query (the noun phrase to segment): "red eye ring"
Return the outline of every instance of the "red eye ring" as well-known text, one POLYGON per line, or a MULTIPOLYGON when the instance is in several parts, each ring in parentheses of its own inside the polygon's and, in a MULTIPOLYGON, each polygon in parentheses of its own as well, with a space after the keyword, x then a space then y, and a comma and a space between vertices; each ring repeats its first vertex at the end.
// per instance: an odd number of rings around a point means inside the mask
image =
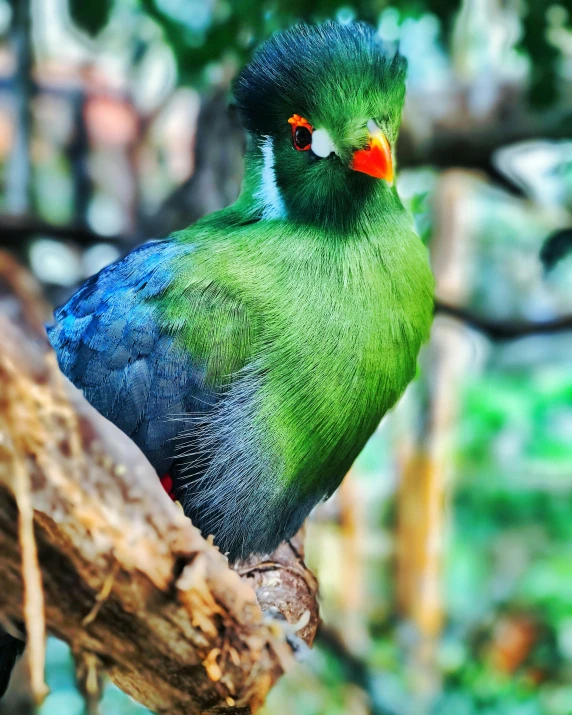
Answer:
POLYGON ((311 147, 311 137, 313 130, 312 125, 304 118, 297 114, 294 114, 288 121, 292 128, 292 139, 294 148, 299 151, 308 151, 311 147))

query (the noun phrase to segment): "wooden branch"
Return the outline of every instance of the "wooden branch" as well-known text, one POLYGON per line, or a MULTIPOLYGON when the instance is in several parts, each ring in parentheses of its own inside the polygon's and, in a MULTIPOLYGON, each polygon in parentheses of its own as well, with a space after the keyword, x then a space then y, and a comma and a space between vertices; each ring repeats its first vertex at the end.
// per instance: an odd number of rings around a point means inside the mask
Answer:
POLYGON ((13 250, 23 246, 24 241, 36 236, 46 236, 59 240, 69 241, 86 248, 99 243, 108 243, 122 247, 127 250, 135 246, 135 240, 131 237, 121 235, 105 236, 91 230, 88 226, 76 224, 58 225, 46 222, 30 215, 15 215, 5 214, 0 216, 0 244, 13 250))
MULTIPOLYGON (((30 279, 4 255, 0 254, 0 525, 0 615, 17 624, 24 622, 28 634, 37 641, 31 659, 42 659, 37 633, 42 624, 41 600, 48 630, 69 643, 76 657, 86 692, 96 691, 100 671, 106 671, 118 686, 157 713, 248 713, 257 709, 276 680, 293 659, 285 637, 294 633, 311 645, 318 623, 315 580, 305 567, 297 544, 286 545, 259 563, 240 564, 244 579, 165 495, 154 471, 137 447, 110 423, 101 417, 61 375, 44 336, 36 296, 26 291, 30 279), (26 499, 32 504, 33 536, 22 534, 23 509, 26 499), (31 537, 38 556, 29 555, 24 578, 22 561, 31 537), (264 613, 260 607, 282 615, 283 621, 264 613), (18 474, 25 479, 17 489, 18 474)), ((32 670, 44 664, 32 661, 32 670)))

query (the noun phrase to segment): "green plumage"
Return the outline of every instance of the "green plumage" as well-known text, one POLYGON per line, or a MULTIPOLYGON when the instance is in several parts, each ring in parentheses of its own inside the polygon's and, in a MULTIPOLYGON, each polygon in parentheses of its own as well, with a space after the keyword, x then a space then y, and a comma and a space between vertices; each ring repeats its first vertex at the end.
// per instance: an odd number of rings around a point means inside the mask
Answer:
MULTIPOLYGON (((179 353, 187 356, 210 403, 203 410, 181 419, 174 464, 178 494, 186 511, 205 533, 214 533, 220 548, 234 558, 273 549, 281 539, 291 537, 312 507, 334 491, 385 413, 393 406, 414 375, 419 347, 428 337, 433 307, 433 281, 426 253, 392 184, 348 168, 353 153, 367 142, 367 121, 373 118, 393 147, 396 140, 404 94, 403 60, 385 55, 372 30, 362 25, 330 25, 296 28, 270 40, 236 82, 235 95, 249 135, 243 192, 234 206, 210 216, 171 238, 167 280, 149 296, 137 290, 162 335, 171 336, 179 353), (294 148, 288 118, 295 113, 305 116, 315 129, 326 129, 337 151, 324 159, 294 148)), ((59 348, 61 365, 72 364, 68 359, 59 348)), ((71 339, 58 342, 70 351, 71 339)))

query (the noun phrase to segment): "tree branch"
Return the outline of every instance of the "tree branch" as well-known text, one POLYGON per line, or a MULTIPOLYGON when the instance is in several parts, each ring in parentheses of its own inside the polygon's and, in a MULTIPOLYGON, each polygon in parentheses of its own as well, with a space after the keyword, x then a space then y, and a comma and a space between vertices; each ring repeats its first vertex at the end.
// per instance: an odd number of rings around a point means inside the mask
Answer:
MULTIPOLYGON (((506 186, 508 179, 497 170, 494 157, 497 150, 508 145, 537 139, 557 141, 569 139, 572 128, 572 112, 549 111, 536 114, 520 104, 517 96, 507 93, 501 106, 484 122, 458 110, 454 116, 447 115, 445 123, 433 125, 431 135, 421 141, 407 124, 401 130, 398 145, 397 154, 401 168, 410 168, 429 165, 442 169, 454 167, 484 171, 506 186)), ((416 111, 420 105, 416 104, 412 111, 416 111)))
POLYGON ((568 331, 572 330, 572 315, 565 315, 546 321, 503 320, 499 321, 489 319, 463 307, 455 306, 436 299, 435 304, 435 314, 450 317, 484 334, 492 341, 501 341, 517 339, 533 335, 550 334, 568 331))
POLYGON ((35 294, 28 295, 29 278, 5 254, 0 254, 0 567, 1 572, 0 613, 17 623, 24 622, 30 635, 42 620, 35 599, 39 585, 22 573, 22 545, 18 530, 20 495, 16 496, 16 474, 24 472, 30 485, 26 496, 31 502, 47 629, 70 644, 83 674, 84 690, 96 685, 100 671, 106 671, 118 686, 155 712, 172 714, 253 712, 263 702, 268 690, 293 659, 284 636, 294 631, 311 645, 317 625, 316 583, 294 546, 284 545, 257 568, 274 570, 273 577, 253 581, 256 564, 250 564, 244 580, 228 566, 226 558, 198 532, 164 493, 154 471, 137 447, 109 422, 101 417, 61 375, 45 337, 35 294), (262 612, 255 589, 264 608, 280 613, 293 627, 262 612), (24 595, 36 608, 23 609, 24 595))
POLYGON ((134 238, 121 235, 105 236, 93 231, 84 225, 57 225, 43 221, 33 216, 25 215, 21 216, 6 214, 0 216, 0 244, 13 249, 20 248, 25 240, 38 236, 48 236, 55 239, 68 240, 80 246, 88 247, 98 243, 108 243, 121 246, 128 250, 136 245, 134 238))

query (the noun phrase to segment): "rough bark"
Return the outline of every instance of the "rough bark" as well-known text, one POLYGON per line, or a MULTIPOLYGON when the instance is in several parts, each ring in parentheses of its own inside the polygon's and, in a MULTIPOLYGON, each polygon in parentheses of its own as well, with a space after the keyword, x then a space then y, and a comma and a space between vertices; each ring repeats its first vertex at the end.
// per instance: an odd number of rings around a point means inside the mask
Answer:
POLYGON ((26 626, 37 695, 41 695, 43 617, 48 630, 69 643, 78 661, 85 692, 97 691, 99 675, 103 670, 125 691, 158 714, 254 712, 293 657, 285 636, 297 635, 311 645, 317 625, 316 582, 304 565, 299 544, 283 545, 274 555, 230 569, 224 555, 198 532, 164 493, 153 469, 135 445, 110 423, 101 417, 61 375, 42 331, 43 314, 31 279, 4 254, 0 254, 0 617, 26 626))

